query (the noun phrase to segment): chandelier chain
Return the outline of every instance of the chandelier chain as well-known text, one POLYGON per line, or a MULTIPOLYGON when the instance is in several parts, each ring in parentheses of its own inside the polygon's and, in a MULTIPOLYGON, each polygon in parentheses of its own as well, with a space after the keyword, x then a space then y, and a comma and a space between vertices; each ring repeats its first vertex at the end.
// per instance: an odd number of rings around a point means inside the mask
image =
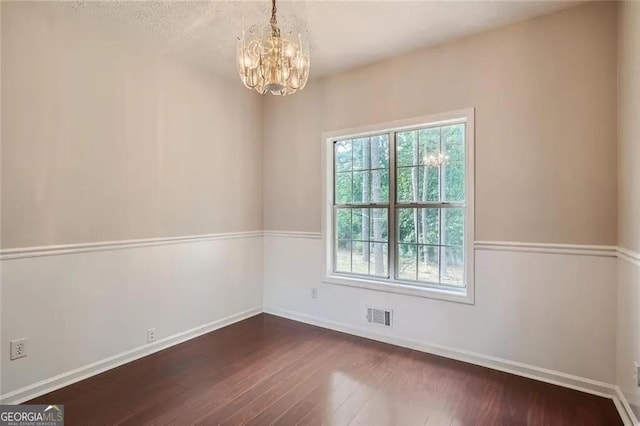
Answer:
POLYGON ((276 26, 277 24, 276 11, 277 13, 276 0, 272 0, 272 13, 271 17, 270 22, 272 26, 276 26))

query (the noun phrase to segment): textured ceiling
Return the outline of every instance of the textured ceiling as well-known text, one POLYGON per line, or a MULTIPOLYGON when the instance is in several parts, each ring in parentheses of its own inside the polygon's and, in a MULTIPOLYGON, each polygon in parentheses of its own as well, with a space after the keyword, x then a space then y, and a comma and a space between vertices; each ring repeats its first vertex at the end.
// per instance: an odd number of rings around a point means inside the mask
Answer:
MULTIPOLYGON (((311 46, 312 78, 362 65, 477 32, 547 14, 577 4, 569 1, 471 1, 467 2, 455 1, 321 1, 278 1, 278 19, 281 24, 298 29, 308 36, 311 46)), ((235 50, 237 38, 245 27, 255 23, 269 23, 270 1, 213 1, 93 1, 68 3, 78 12, 150 40, 168 53, 184 56, 199 62, 224 76, 235 76, 235 50)))

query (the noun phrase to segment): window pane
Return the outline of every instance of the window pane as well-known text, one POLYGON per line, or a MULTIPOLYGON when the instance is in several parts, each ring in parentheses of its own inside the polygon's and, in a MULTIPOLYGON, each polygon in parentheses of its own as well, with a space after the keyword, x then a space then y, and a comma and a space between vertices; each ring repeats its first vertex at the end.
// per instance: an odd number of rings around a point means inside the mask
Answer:
POLYGON ((435 283, 439 283, 439 247, 435 246, 419 246, 418 269, 418 280, 428 282, 435 283))
POLYGON ((398 217, 397 219, 398 223, 399 237, 398 242, 403 243, 416 243, 417 212, 417 209, 407 208, 398 209, 398 217))
POLYGON ((458 162, 447 162, 444 166, 444 178, 445 182, 444 187, 444 200, 449 201, 464 201, 465 197, 465 175, 464 177, 465 170, 464 163, 458 162))
POLYGON ((351 239, 351 209, 337 209, 336 216, 336 235, 339 240, 347 240, 351 239))
POLYGON ((418 186, 420 197, 420 201, 439 201, 439 175, 440 171, 438 166, 423 167, 425 166, 419 168, 419 176, 418 180, 419 182, 418 186))
POLYGON ((353 171, 353 203, 367 203, 371 202, 371 173, 368 169, 364 171, 353 171))
POLYGON ((343 172, 341 173, 336 173, 336 177, 335 181, 336 185, 335 192, 335 200, 336 204, 344 204, 352 202, 352 172, 343 172))
POLYGON ((370 231, 369 232, 370 220, 369 213, 369 209, 364 209, 359 208, 355 209, 352 209, 352 240, 367 240, 366 236, 368 236, 370 231))
POLYGON ((339 141, 334 144, 335 160, 335 167, 336 171, 350 171, 352 168, 352 146, 351 141, 339 141))
POLYGON ((443 147, 446 157, 450 162, 454 163, 458 162, 463 163, 465 159, 464 151, 465 149, 465 124, 458 124, 450 126, 442 127, 443 147))
POLYGON ((388 209, 376 208, 371 210, 371 218, 370 237, 370 241, 384 242, 388 241, 388 209))
POLYGON ((419 201, 418 195, 419 185, 419 172, 418 167, 410 167, 408 168, 399 168, 397 171, 397 198, 398 202, 415 202, 419 201))
POLYGON ((420 153, 419 164, 424 165, 432 164, 435 158, 436 160, 440 153, 440 127, 424 129, 419 131, 420 153))
POLYGON ((382 202, 387 203, 389 200, 389 169, 378 169, 370 171, 371 181, 371 196, 370 201, 376 203, 382 202))
POLYGON ((399 279, 417 281, 417 262, 416 253, 417 247, 416 245, 402 244, 397 244, 398 268, 397 274, 399 279))
POLYGON ((381 276, 388 277, 388 245, 385 243, 370 243, 370 275, 381 276))
POLYGON ((441 281, 443 284, 456 285, 460 286, 464 285, 464 253, 462 247, 441 247, 441 281))
POLYGON ((440 209, 434 208, 430 208, 428 209, 418 209, 418 243, 433 245, 439 245, 440 243, 439 239, 440 235, 439 219, 440 209))
POLYGON ((385 134, 386 135, 371 136, 371 168, 389 168, 389 137, 385 134))
POLYGON ((357 241, 352 241, 352 272, 359 274, 369 274, 369 243, 364 243, 357 241))
POLYGON ((443 211, 443 225, 442 229, 443 235, 443 245, 459 246, 463 246, 464 242, 464 234, 465 218, 464 209, 460 208, 445 208, 443 211))
POLYGON ((396 163, 397 167, 419 165, 419 145, 416 131, 409 131, 407 132, 398 132, 396 135, 396 148, 397 154, 396 163))
POLYGON ((336 272, 351 272, 351 242, 338 240, 336 243, 336 272))
POLYGON ((353 170, 371 169, 371 154, 370 147, 369 138, 361 138, 359 139, 354 139, 352 143, 353 143, 353 170))
POLYGON ((357 208, 337 208, 335 213, 336 271, 389 278, 389 250, 390 232, 396 233, 396 259, 392 260, 396 268, 395 274, 398 279, 458 286, 464 286, 465 208, 414 208, 410 206, 391 210, 386 206, 389 202, 389 173, 394 173, 396 201, 402 203, 464 202, 466 188, 465 123, 395 132, 395 152, 390 152, 390 134, 380 134, 334 143, 335 173, 335 204, 363 204, 357 208), (395 229, 389 230, 389 214, 395 214, 395 229), (389 170, 391 155, 395 156, 396 170, 389 170), (381 204, 380 209, 366 204, 381 204))

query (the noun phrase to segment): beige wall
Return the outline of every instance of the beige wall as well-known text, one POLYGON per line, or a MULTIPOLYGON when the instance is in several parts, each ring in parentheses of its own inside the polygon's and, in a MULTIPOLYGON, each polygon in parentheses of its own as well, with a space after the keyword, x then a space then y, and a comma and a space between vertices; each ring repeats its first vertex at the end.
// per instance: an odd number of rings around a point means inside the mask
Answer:
MULTIPOLYGON (((206 71, 138 46, 83 21, 72 10, 57 3, 5 3, 3 16, 2 111, 2 248, 261 229, 264 215, 264 229, 320 231, 320 132, 335 130, 469 107, 476 107, 476 239, 592 244, 616 244, 616 89, 616 5, 599 3, 583 6, 312 82, 306 90, 289 98, 263 98, 264 149, 260 140, 260 99, 236 84, 215 79, 206 71)), ((621 183, 621 231, 633 225, 629 184, 621 183)))
POLYGON ((619 129, 618 152, 618 194, 619 200, 618 223, 618 245, 640 253, 640 3, 634 2, 623 2, 620 8, 619 47, 619 89, 618 120, 619 129))
POLYGON ((60 3, 3 3, 2 26, 2 248, 252 230, 262 229, 260 98, 236 83, 218 80, 208 72, 181 61, 167 57, 142 44, 138 45, 108 29, 83 20, 71 8, 60 3))
POLYGON ((470 107, 476 107, 476 239, 562 243, 616 245, 616 4, 595 3, 478 35, 310 83, 306 90, 287 99, 266 98, 263 108, 264 146, 264 229, 278 230, 321 231, 321 200, 320 133, 324 132, 470 107))

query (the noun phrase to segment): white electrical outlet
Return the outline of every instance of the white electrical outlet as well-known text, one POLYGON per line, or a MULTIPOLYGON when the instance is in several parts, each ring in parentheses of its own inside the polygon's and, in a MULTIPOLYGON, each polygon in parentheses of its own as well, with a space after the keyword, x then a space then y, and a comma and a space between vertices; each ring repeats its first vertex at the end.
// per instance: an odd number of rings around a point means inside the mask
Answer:
POLYGON ((150 343, 154 342, 156 338, 155 332, 155 328, 151 328, 147 330, 147 342, 150 343))
POLYGON ((22 338, 20 339, 10 341, 10 360, 14 360, 28 356, 27 355, 27 338, 22 338))
POLYGON ((318 289, 316 288, 312 288, 311 291, 311 298, 316 299, 318 298, 318 289))

